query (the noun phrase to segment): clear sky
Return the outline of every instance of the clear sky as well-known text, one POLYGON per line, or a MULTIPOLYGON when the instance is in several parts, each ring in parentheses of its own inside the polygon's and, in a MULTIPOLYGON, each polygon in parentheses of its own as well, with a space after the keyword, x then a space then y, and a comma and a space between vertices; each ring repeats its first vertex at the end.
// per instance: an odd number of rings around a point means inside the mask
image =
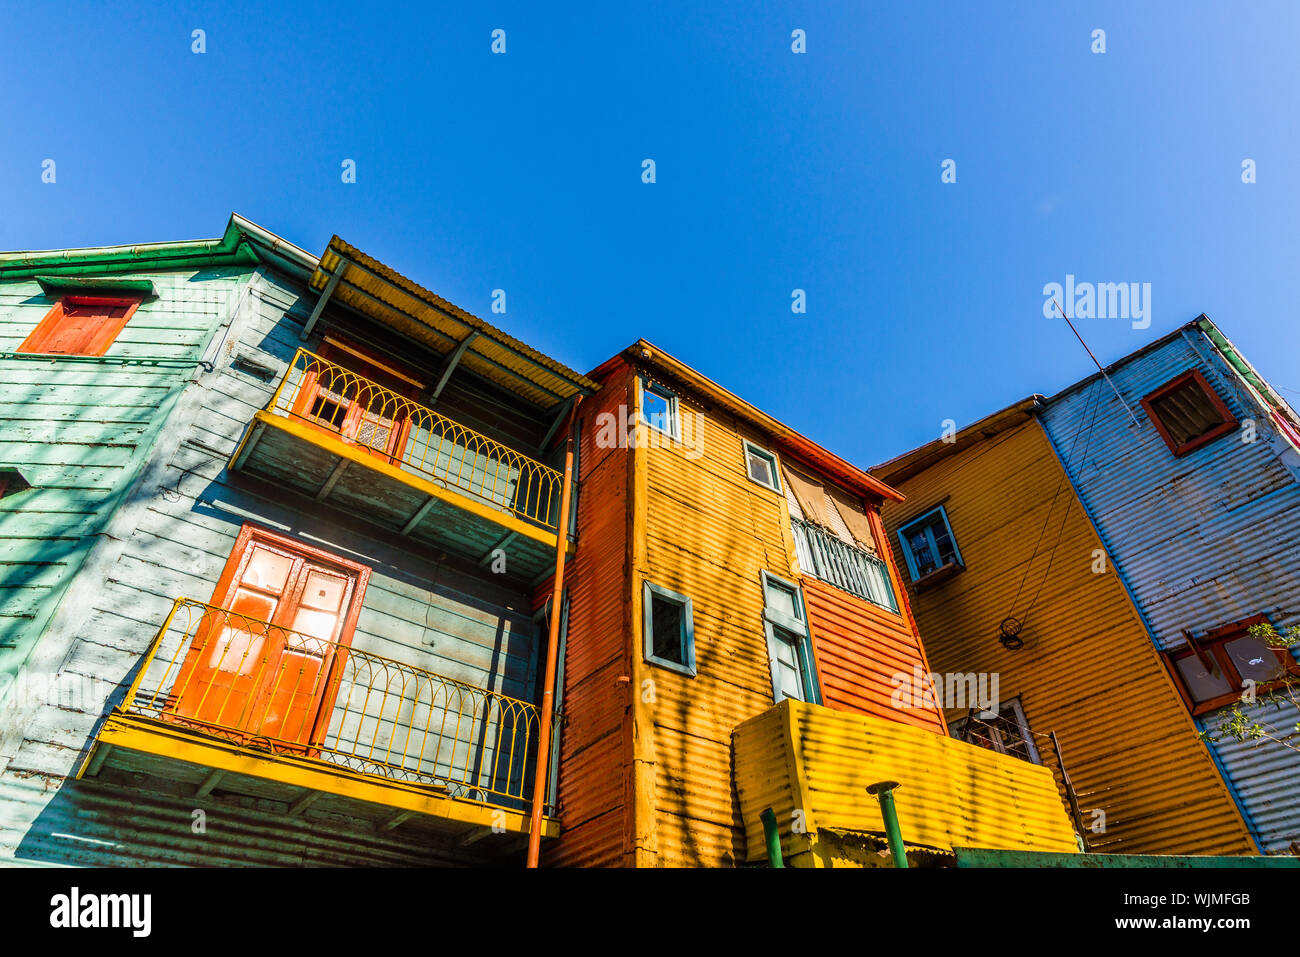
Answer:
POLYGON ((1065 325, 1042 314, 1048 283, 1150 283, 1148 329, 1118 317, 1079 319, 1082 335, 1109 362, 1206 311, 1288 399, 1299 401, 1297 302, 1288 291, 1298 257, 1300 5, 1294 2, 948 3, 421 3, 386 10, 380 3, 76 3, 0 0, 0 249, 15 250, 216 237, 233 210, 317 254, 334 234, 583 372, 643 336, 830 448, 867 467, 936 437, 945 418, 963 425, 1034 392, 1051 394, 1094 368, 1065 325), (494 288, 506 290, 507 315, 491 315, 494 288), (792 290, 805 290, 807 313, 792 313, 792 290), (492 53, 492 30, 505 30, 506 53, 492 53), (656 183, 642 183, 643 159, 654 159, 656 183), (793 30, 806 31, 806 53, 792 52, 793 30), (41 182, 44 160, 55 160, 55 183, 41 182), (193 53, 193 30, 204 30, 206 53, 193 53), (341 181, 346 159, 356 162, 356 183, 341 181), (947 159, 955 162, 956 183, 941 181, 947 159), (1257 182, 1241 181, 1248 158, 1257 182))

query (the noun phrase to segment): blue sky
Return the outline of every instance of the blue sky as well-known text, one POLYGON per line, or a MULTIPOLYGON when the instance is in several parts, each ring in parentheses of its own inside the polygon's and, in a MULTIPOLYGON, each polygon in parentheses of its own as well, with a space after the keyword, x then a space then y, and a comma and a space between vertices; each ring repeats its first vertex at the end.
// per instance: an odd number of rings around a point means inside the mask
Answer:
POLYGON ((1048 282, 1150 282, 1150 328, 1119 318, 1080 319, 1080 332, 1107 362, 1206 312, 1276 386, 1299 391, 1297 303, 1288 290, 1297 260, 1299 5, 1292 3, 926 3, 688 4, 416 4, 382 13, 379 4, 50 4, 0 2, 0 83, 6 94, 0 150, 0 249, 34 249, 215 237, 234 210, 317 254, 334 234, 584 372, 642 335, 858 465, 871 465, 936 437, 945 418, 963 425, 1035 391, 1051 394, 1094 368, 1065 325, 1042 315, 1048 282), (507 290, 507 315, 490 315, 492 289, 507 290), (806 290, 807 313, 791 313, 792 289, 806 290), (506 30, 506 54, 491 53, 491 31, 506 30), (792 30, 805 30, 807 53, 791 52, 792 30), (56 160, 56 183, 41 183, 43 160, 56 160), (357 183, 342 183, 343 160, 356 160, 357 183), (206 53, 192 53, 192 30, 206 31, 206 53), (643 159, 656 161, 656 183, 642 183, 643 159), (941 182, 943 160, 956 161, 956 183, 941 182), (1257 182, 1242 183, 1243 160, 1255 160, 1257 182), (1105 30, 1106 53, 1092 53, 1094 29, 1105 30))

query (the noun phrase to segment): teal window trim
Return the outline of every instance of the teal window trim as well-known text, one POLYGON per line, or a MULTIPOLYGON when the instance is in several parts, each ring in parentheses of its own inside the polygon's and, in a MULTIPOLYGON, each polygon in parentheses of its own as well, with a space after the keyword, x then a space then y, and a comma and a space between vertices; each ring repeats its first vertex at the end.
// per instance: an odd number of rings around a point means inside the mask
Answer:
POLYGON ((679 400, 678 393, 655 381, 643 376, 639 380, 641 389, 640 414, 640 420, 649 427, 675 440, 680 440, 681 433, 679 400), (669 429, 664 429, 652 422, 646 412, 644 398, 646 391, 656 395, 665 400, 668 407, 668 419, 669 429))
POLYGON ((645 660, 650 663, 693 677, 697 674, 695 657, 692 600, 686 596, 646 580, 643 584, 643 648, 645 660), (680 634, 683 662, 677 662, 655 656, 653 649, 653 597, 679 605, 682 609, 682 620, 680 634))
POLYGON ((780 703, 782 697, 778 682, 777 661, 777 643, 784 640, 776 634, 778 630, 788 633, 796 639, 794 643, 800 666, 806 702, 821 705, 823 701, 820 690, 820 681, 812 648, 810 632, 807 623, 807 611, 800 585, 762 570, 761 574, 764 602, 764 626, 770 665, 774 701, 780 703), (769 589, 772 585, 792 593, 797 617, 792 617, 771 607, 768 601, 769 589))
POLYGON ((956 564, 961 568, 965 567, 956 538, 943 506, 938 506, 923 513, 900 527, 897 533, 912 582, 917 581, 924 576, 920 573, 907 536, 908 531, 919 525, 923 525, 926 538, 934 555, 941 558, 940 551, 932 530, 934 523, 933 518, 937 515, 947 532, 956 564))
POLYGON ((744 465, 746 474, 750 480, 761 486, 779 494, 783 494, 781 485, 779 464, 776 454, 748 440, 743 440, 744 465), (750 471, 748 458, 751 453, 764 460, 769 464, 769 473, 772 483, 770 484, 757 480, 750 471))

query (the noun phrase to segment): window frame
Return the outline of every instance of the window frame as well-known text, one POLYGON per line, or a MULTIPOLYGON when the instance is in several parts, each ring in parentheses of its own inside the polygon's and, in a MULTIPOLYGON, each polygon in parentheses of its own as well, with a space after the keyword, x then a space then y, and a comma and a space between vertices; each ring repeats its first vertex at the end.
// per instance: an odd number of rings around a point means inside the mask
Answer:
POLYGON ((1226 404, 1198 369, 1193 368, 1181 373, 1141 399, 1140 403, 1157 432, 1175 457, 1184 456, 1237 429, 1238 421, 1226 404), (1154 403, 1185 387, 1193 382, 1202 392, 1224 421, 1207 432, 1180 445, 1176 443, 1155 408, 1154 403))
POLYGON ((780 477, 780 462, 776 453, 765 448, 747 439, 742 439, 742 457, 746 476, 750 481, 779 495, 785 496, 780 477), (748 457, 751 451, 769 463, 770 469, 770 475, 774 484, 769 485, 754 478, 749 469, 748 457))
POLYGON ((793 635, 798 639, 795 650, 799 660, 804 683, 805 703, 823 705, 820 682, 808 619, 807 607, 801 586, 762 569, 760 575, 762 585, 764 630, 768 652, 774 702, 779 704, 784 700, 777 682, 776 660, 777 642, 782 641, 775 632, 778 628, 793 635), (802 617, 794 618, 771 608, 768 602, 768 589, 773 585, 793 593, 796 610, 802 617))
MULTIPOLYGON (((1244 681, 1226 648, 1226 644, 1243 637, 1248 637, 1251 625, 1268 623, 1267 617, 1261 614, 1211 630, 1198 639, 1186 634, 1187 642, 1174 651, 1162 649, 1161 655, 1181 698, 1194 718, 1230 705, 1240 700, 1244 687, 1244 681), (1189 658, 1201 658, 1202 654, 1212 660, 1234 690, 1200 702, 1196 701, 1176 663, 1189 658)), ((1266 694, 1282 686, 1288 677, 1300 677, 1300 666, 1287 648, 1271 648, 1284 670, 1284 675, 1272 681, 1256 684, 1256 694, 1266 694)))
MULTIPOLYGON (((919 583, 929 579, 933 576, 937 576, 951 565, 955 566, 954 570, 964 570, 965 566, 956 536, 942 503, 923 512, 900 526, 896 532, 912 583, 919 583), (928 519, 937 512, 946 529, 953 548, 953 561, 939 566, 924 574, 920 574, 909 542, 906 536, 907 530, 928 519)), ((927 529, 929 543, 934 550, 936 557, 940 557, 937 543, 927 529)))
POLYGON ((116 342, 118 337, 143 302, 143 296, 110 296, 67 293, 61 296, 16 349, 18 354, 65 356, 102 357, 116 342), (127 307, 121 318, 106 319, 103 327, 97 330, 87 343, 85 350, 73 352, 50 352, 45 346, 59 335, 61 324, 67 317, 65 304, 73 306, 88 306, 127 307))
MULTIPOLYGON (((1012 720, 1016 726, 1025 747, 1027 758, 1031 763, 1043 765, 1042 758, 1033 740, 1033 734, 1018 695, 997 704, 998 720, 1012 720), (1013 713, 1009 717, 1005 713, 1008 709, 1013 713)), ((968 727, 972 724, 972 718, 970 714, 949 724, 950 736, 969 744, 980 747, 985 746, 969 740, 966 736, 968 727)), ((1020 760, 1020 755, 1008 750, 1004 741, 1000 739, 994 740, 990 738, 991 748, 985 748, 1020 760)), ((985 720, 977 717, 973 720, 987 724, 985 720)))
POLYGON ((638 379, 638 421, 675 441, 681 441, 681 430, 679 394, 662 383, 642 374, 638 379), (644 396, 647 390, 668 401, 668 415, 670 430, 666 430, 651 422, 646 413, 644 396))
POLYGON ((643 583, 643 611, 642 616, 643 638, 643 654, 646 662, 692 677, 697 675, 693 619, 693 603, 691 598, 646 579, 643 583), (683 607, 682 645, 685 662, 681 663, 658 657, 653 653, 653 595, 683 607))

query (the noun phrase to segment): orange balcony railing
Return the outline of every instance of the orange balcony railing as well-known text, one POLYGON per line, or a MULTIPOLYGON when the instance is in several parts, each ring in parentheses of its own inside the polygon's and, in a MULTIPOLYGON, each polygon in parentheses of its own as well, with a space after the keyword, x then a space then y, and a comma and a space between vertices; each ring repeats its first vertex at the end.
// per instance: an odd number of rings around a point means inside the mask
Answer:
POLYGON ((253 751, 311 759, 380 778, 431 787, 447 794, 516 810, 523 809, 531 792, 540 717, 536 705, 404 663, 183 597, 177 600, 149 647, 120 711, 176 725, 196 734, 226 739, 253 751))
POLYGON ((290 364, 266 410, 316 426, 342 441, 416 475, 551 530, 558 530, 561 473, 349 370, 300 348, 290 364))

